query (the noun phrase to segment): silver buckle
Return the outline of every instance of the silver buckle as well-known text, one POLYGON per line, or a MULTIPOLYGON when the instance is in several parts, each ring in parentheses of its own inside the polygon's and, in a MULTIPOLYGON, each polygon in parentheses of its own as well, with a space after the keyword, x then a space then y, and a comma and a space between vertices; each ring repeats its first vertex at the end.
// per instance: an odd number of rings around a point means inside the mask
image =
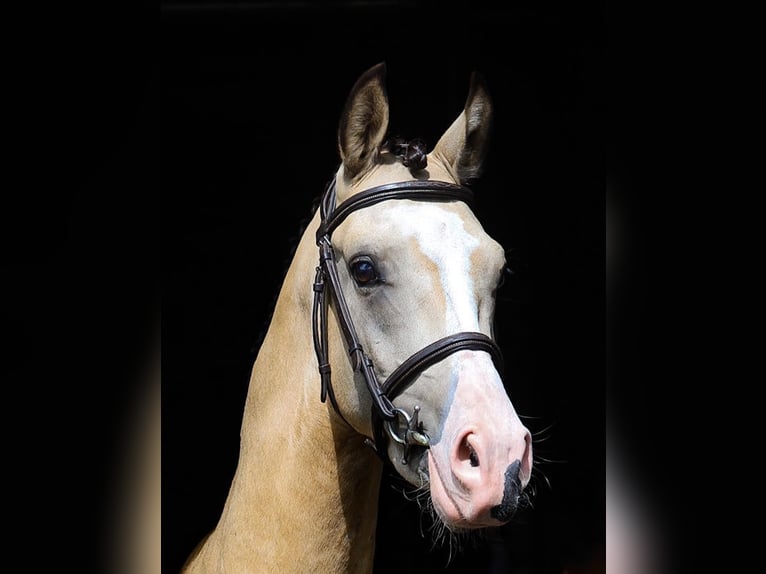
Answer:
MULTIPOLYGON (((393 421, 385 421, 387 431, 393 440, 403 446, 403 454, 400 462, 405 465, 408 464, 409 451, 412 446, 418 446, 426 448, 430 448, 430 439, 427 434, 423 432, 422 424, 419 420, 419 415, 420 407, 416 405, 413 410, 412 418, 402 409, 394 407, 393 411, 397 417, 402 419, 405 424, 404 431, 404 438, 397 434, 396 430, 392 426, 393 421)), ((400 424, 398 430, 403 430, 400 424)))

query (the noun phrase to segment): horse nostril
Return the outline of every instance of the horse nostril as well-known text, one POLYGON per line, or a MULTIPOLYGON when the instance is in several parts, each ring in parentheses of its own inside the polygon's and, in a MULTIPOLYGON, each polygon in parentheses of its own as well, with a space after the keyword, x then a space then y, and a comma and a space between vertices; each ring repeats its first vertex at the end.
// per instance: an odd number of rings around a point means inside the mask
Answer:
POLYGON ((478 467, 479 465, 479 461, 478 456, 473 448, 469 445, 470 453, 470 463, 472 467, 478 467))
POLYGON ((460 460, 464 461, 467 459, 472 467, 478 467, 480 464, 478 455, 475 450, 473 446, 469 441, 470 432, 462 441, 458 450, 458 456, 460 460))

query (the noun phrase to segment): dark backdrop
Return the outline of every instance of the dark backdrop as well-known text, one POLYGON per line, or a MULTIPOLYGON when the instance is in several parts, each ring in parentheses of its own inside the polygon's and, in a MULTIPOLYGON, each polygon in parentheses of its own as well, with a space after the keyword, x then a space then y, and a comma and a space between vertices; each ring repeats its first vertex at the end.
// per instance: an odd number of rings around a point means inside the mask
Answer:
POLYGON ((505 246, 516 272, 498 305, 498 335, 508 362, 507 384, 514 404, 535 434, 538 469, 534 506, 514 522, 448 560, 449 548, 433 549, 419 533, 419 509, 395 491, 396 479, 387 475, 382 486, 376 567, 381 572, 510 572, 557 573, 603 562, 605 421, 604 350, 604 175, 601 64, 603 37, 601 8, 569 3, 491 8, 483 2, 451 3, 443 10, 434 2, 234 2, 218 7, 207 2, 162 3, 160 32, 161 108, 162 452, 163 572, 176 572, 196 543, 215 525, 236 466, 240 426, 249 373, 292 250, 313 203, 337 165, 336 127, 345 98, 359 74, 380 60, 387 63, 392 132, 433 143, 463 108, 471 70, 484 74, 496 106, 495 127, 483 178, 476 185, 478 215, 487 230, 505 246))

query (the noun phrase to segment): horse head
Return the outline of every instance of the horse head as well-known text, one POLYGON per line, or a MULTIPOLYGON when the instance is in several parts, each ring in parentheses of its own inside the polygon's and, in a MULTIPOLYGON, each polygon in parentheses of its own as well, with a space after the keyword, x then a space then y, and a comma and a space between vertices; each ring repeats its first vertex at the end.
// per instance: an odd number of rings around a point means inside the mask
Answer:
POLYGON ((492 119, 492 103, 484 79, 474 72, 464 108, 429 153, 420 141, 407 142, 388 139, 389 105, 385 84, 385 66, 382 62, 366 71, 353 85, 337 128, 340 165, 332 183, 332 197, 323 201, 328 212, 353 203, 330 227, 319 228, 318 239, 326 238, 336 271, 335 305, 328 305, 330 342, 326 363, 332 364, 334 385, 326 387, 339 414, 357 433, 374 438, 375 448, 412 486, 429 490, 434 511, 451 531, 506 524, 515 513, 532 473, 531 435, 513 408, 502 379, 499 351, 492 340, 496 290, 506 267, 504 248, 487 234, 461 193, 481 172, 492 119), (386 384, 396 377, 396 393, 386 384), (361 201, 373 189, 374 200, 361 201), (435 193, 443 187, 454 195, 435 193))

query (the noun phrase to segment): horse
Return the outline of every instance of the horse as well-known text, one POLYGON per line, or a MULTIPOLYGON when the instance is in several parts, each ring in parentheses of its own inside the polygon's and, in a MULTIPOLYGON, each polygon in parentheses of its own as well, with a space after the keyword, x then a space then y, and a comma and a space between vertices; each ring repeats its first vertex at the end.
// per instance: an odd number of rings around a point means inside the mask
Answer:
POLYGON ((505 249, 483 229, 473 211, 471 183, 482 174, 494 109, 486 81, 478 71, 471 72, 465 106, 429 152, 422 141, 389 138, 389 104, 386 86, 386 62, 380 62, 360 74, 349 92, 336 130, 339 162, 291 258, 251 372, 241 425, 239 460, 218 522, 187 557, 182 574, 225 572, 372 572, 374 562, 379 490, 384 469, 391 468, 416 491, 428 497, 429 509, 444 531, 460 533, 498 527, 511 521, 525 498, 532 471, 532 438, 514 408, 503 383, 503 355, 493 336, 496 291, 506 268, 505 249))

